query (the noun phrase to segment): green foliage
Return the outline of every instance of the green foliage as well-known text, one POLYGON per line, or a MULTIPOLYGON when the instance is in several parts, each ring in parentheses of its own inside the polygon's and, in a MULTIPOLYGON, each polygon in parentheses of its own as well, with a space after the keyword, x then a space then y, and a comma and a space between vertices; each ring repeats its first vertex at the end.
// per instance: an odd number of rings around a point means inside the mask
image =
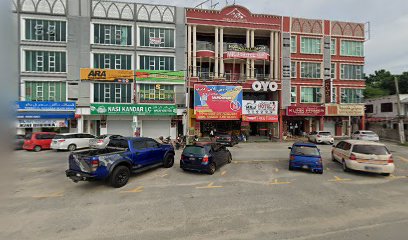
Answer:
MULTIPOLYGON (((376 70, 374 74, 370 74, 366 79, 366 89, 364 93, 365 98, 372 98, 396 94, 395 84, 394 80, 394 76, 388 71, 383 69, 377 71, 376 70)), ((405 72, 401 75, 397 76, 399 81, 400 94, 408 94, 408 72, 405 72)))

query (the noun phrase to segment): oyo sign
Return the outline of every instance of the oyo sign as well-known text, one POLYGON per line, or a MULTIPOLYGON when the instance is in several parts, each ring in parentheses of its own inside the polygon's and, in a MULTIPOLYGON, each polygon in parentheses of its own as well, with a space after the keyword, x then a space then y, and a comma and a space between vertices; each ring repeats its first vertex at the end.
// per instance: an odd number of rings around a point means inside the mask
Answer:
POLYGON ((277 91, 278 87, 278 84, 275 82, 274 82, 256 81, 252 83, 252 89, 255 91, 267 91, 269 90, 273 92, 277 91))

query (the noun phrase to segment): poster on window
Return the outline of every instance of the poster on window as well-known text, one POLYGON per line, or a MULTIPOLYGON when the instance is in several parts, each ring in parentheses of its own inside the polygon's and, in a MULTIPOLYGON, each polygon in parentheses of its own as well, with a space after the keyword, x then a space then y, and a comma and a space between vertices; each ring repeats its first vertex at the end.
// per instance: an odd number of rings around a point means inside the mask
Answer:
POLYGON ((162 42, 162 38, 149 38, 149 43, 152 45, 160 45, 162 42))
POLYGON ((196 119, 201 120, 240 120, 242 112, 242 86, 234 86, 212 85, 205 85, 195 84, 194 87, 194 111, 196 115, 196 119))

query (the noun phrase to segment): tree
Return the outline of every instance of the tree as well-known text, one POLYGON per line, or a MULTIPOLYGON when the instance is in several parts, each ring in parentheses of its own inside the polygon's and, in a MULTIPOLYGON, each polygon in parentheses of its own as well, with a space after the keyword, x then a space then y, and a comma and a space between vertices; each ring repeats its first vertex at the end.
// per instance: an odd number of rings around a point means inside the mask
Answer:
MULTIPOLYGON (((364 93, 365 98, 371 98, 384 96, 388 95, 392 95, 396 94, 395 84, 394 77, 389 71, 383 69, 381 70, 375 71, 375 73, 365 77, 366 81, 366 89, 364 93)), ((399 81, 400 93, 403 94, 408 94, 408 72, 405 72, 401 75, 397 76, 399 81)))
POLYGON ((364 91, 364 97, 367 99, 373 98, 380 97, 384 96, 389 95, 389 92, 385 90, 380 88, 376 88, 369 85, 367 85, 365 90, 364 91))

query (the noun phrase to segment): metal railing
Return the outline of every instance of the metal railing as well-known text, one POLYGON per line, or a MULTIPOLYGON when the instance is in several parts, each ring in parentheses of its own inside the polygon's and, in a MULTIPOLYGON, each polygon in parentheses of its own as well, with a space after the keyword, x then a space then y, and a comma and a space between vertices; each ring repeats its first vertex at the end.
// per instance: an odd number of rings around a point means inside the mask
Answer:
POLYGON ((205 41, 197 41, 197 49, 198 51, 202 50, 206 50, 215 51, 215 47, 214 43, 205 41))

